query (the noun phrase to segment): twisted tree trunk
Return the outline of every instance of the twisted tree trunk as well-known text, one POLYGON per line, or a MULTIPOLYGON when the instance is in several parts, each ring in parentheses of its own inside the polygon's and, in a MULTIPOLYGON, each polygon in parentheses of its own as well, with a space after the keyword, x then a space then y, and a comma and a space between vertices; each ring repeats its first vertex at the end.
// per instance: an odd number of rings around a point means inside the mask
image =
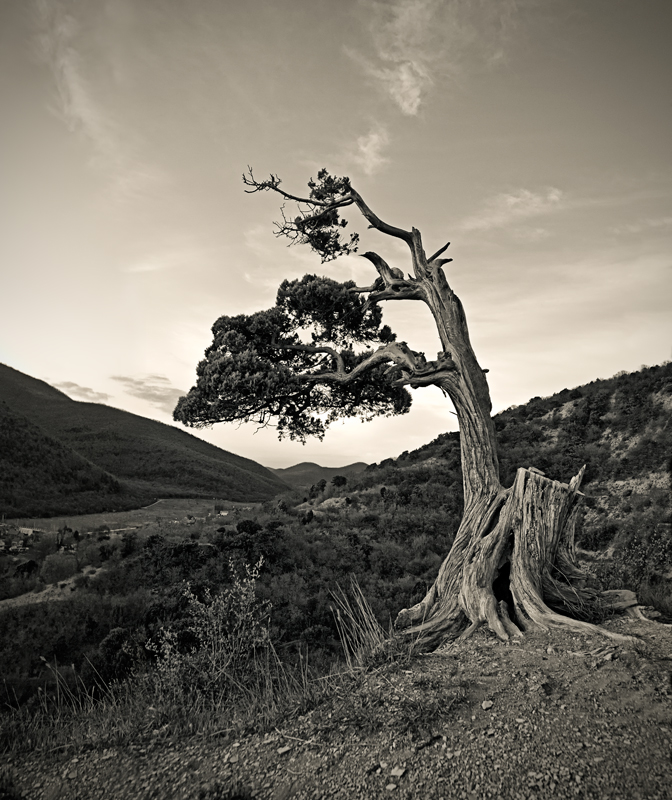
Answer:
POLYGON ((519 469, 513 486, 506 489, 500 485, 496 441, 487 379, 474 354, 462 304, 449 285, 442 267, 453 259, 440 258, 449 244, 427 258, 418 229, 405 230, 382 221, 346 179, 333 179, 323 170, 307 199, 283 191, 276 175, 265 181, 256 181, 251 172, 244 179, 250 191, 273 191, 303 207, 299 218, 283 217, 278 233, 311 245, 325 260, 356 250, 357 235, 345 244, 339 238, 339 210, 355 206, 374 230, 405 242, 410 252, 412 271, 407 277, 373 251, 362 254, 374 265, 379 277, 370 286, 350 288, 353 293, 367 295, 366 305, 393 300, 415 300, 425 303, 434 319, 442 348, 434 362, 411 350, 406 343, 389 341, 348 371, 341 355, 332 347, 279 342, 276 347, 331 355, 334 368, 311 371, 299 377, 308 383, 348 384, 382 363, 392 364, 385 374, 396 386, 439 386, 451 399, 459 420, 465 513, 451 549, 424 600, 397 615, 397 628, 417 638, 417 646, 430 650, 445 641, 467 635, 484 623, 502 640, 521 635, 529 626, 565 626, 573 629, 599 631, 613 638, 624 638, 587 623, 598 605, 635 606, 634 595, 613 594, 606 598, 595 590, 575 561, 574 530, 582 495, 579 490, 584 469, 567 484, 549 479, 532 467, 519 469))
POLYGON ((416 276, 412 283, 433 314, 444 350, 432 364, 418 365, 403 378, 409 385, 422 385, 430 372, 434 380, 452 400, 459 420, 465 508, 463 518, 452 547, 426 597, 415 606, 401 611, 395 625, 418 638, 418 647, 432 649, 448 639, 467 636, 484 623, 502 640, 521 635, 529 626, 560 626, 600 632, 614 639, 626 638, 587 623, 599 606, 607 604, 575 562, 574 532, 582 495, 579 490, 585 467, 567 484, 551 480, 533 467, 519 469, 513 486, 507 490, 500 485, 496 442, 487 380, 471 346, 466 319, 461 302, 449 286, 437 255, 426 260, 418 231, 412 230, 410 243, 416 276))

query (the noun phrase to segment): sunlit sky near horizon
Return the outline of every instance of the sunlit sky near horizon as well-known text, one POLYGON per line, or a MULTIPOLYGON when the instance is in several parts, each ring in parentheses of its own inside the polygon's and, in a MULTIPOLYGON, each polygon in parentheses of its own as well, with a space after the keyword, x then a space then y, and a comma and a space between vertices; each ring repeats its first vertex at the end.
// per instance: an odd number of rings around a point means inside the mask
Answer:
MULTIPOLYGON (((393 224, 421 229, 428 253, 451 241, 447 278, 464 303, 476 354, 488 374, 495 412, 562 389, 672 359, 672 4, 667 0, 320 0, 0 0, 0 362, 59 387, 74 399, 101 402, 168 423, 176 400, 190 388, 216 318, 271 307, 280 281, 310 272, 370 284, 371 264, 354 255, 321 266, 316 255, 273 238, 273 221, 279 217, 278 197, 244 194, 241 176, 249 163, 258 177, 279 173, 287 190, 299 193, 322 166, 350 179, 380 217, 393 224)), ((311 460, 329 467, 399 455, 457 427, 450 405, 437 389, 414 390, 414 406, 405 417, 333 425, 323 442, 279 442, 273 430, 224 424, 196 434, 219 446, 274 468, 311 460)), ((434 358, 439 344, 428 313, 419 303, 385 307, 385 319, 409 346, 434 358)), ((349 218, 362 235, 361 251, 376 250, 394 266, 409 270, 404 248, 349 218)))

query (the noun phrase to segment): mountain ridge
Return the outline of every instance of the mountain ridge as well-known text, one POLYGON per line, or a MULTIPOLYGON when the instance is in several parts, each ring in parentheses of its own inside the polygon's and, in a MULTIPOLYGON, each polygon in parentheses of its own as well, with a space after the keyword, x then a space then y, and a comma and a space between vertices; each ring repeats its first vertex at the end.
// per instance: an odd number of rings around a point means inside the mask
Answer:
MULTIPOLYGON (((17 414, 39 428, 46 440, 54 440, 91 464, 116 479, 120 488, 114 499, 100 496, 101 510, 129 508, 163 496, 201 497, 206 496, 245 501, 265 500, 287 489, 287 485, 277 476, 257 462, 219 448, 175 427, 101 404, 76 401, 45 382, 0 363, 0 400, 13 414, 17 414)), ((12 448, 14 467, 4 455, 5 470, 25 471, 28 454, 20 449, 15 436, 12 448)), ((45 515, 70 512, 61 502, 58 512, 38 497, 32 501, 30 515, 45 515)), ((11 504, 4 491, 0 499, 0 509, 4 514, 11 504)), ((24 449, 29 451, 33 445, 27 441, 24 449)), ((73 509, 80 508, 73 495, 73 509)), ((35 430, 29 435, 35 440, 35 430)), ((93 510, 87 502, 87 511, 93 510)))
POLYGON ((287 468, 269 469, 287 483, 296 488, 304 488, 323 480, 329 481, 337 475, 348 478, 363 472, 368 465, 364 462, 357 462, 341 467, 324 467, 314 462, 302 462, 287 468))

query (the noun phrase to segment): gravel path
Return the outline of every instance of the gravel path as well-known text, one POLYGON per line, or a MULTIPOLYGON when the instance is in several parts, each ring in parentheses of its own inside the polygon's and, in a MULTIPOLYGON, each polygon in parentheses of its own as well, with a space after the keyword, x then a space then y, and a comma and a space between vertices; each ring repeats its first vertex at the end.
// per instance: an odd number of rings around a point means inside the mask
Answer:
POLYGON ((572 798, 637 800, 672 799, 672 628, 627 620, 611 620, 610 629, 642 636, 642 646, 615 645, 605 638, 560 633, 527 635, 521 643, 505 645, 480 630, 470 640, 402 667, 388 666, 368 673, 352 691, 275 730, 234 741, 219 739, 143 743, 121 750, 115 748, 56 755, 33 753, 5 757, 2 763, 13 770, 16 783, 28 800, 158 799, 169 800, 256 798, 274 800, 314 798, 411 798, 476 800, 485 799, 572 798))

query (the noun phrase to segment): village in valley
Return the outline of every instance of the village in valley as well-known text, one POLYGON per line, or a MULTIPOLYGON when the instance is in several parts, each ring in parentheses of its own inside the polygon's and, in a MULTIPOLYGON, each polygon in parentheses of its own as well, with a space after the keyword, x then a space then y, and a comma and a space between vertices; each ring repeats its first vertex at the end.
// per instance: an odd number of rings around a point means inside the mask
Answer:
POLYGON ((40 599, 35 597, 51 585, 74 591, 77 587, 75 579, 78 574, 91 576, 118 552, 127 555, 135 551, 153 534, 160 533, 170 540, 187 540, 209 548, 207 541, 199 541, 203 533, 216 531, 219 526, 239 520, 242 515, 255 509, 255 504, 226 501, 172 500, 159 500, 149 508, 125 512, 81 516, 68 519, 4 520, 0 523, 0 603, 14 599, 13 606, 20 597, 32 602, 40 599))

